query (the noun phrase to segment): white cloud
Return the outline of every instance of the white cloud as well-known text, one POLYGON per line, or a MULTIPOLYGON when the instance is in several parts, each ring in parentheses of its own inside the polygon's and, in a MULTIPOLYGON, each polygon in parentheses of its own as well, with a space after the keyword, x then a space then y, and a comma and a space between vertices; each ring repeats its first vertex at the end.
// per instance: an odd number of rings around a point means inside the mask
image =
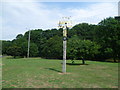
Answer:
POLYGON ((117 8, 117 3, 112 4, 114 3, 97 3, 99 4, 94 4, 87 7, 83 9, 73 9, 69 10, 70 12, 71 14, 72 12, 73 20, 77 22, 75 23, 83 22, 87 22, 92 24, 96 24, 102 20, 103 19, 107 17, 113 16, 111 17, 116 16, 117 16, 117 11, 118 13, 117 8))
POLYGON ((41 4, 28 2, 29 3, 19 3, 15 2, 13 3, 9 2, 11 3, 4 3, 3 6, 3 39, 11 39, 15 38, 16 35, 20 33, 25 33, 26 29, 26 28, 31 29, 37 28, 41 28, 45 29, 52 28, 52 26, 57 22, 54 22, 54 19, 51 19, 55 16, 52 17, 53 14, 51 13, 54 13, 49 10, 43 8, 47 8, 45 6, 41 4))
POLYGON ((7 40, 11 40, 15 38, 17 34, 21 33, 23 34, 27 31, 26 28, 31 29, 39 28, 46 29, 57 28, 57 24, 61 17, 64 16, 72 16, 73 23, 74 21, 75 23, 73 24, 79 23, 86 22, 95 24, 99 22, 100 20, 110 16, 116 16, 117 14, 117 5, 114 3, 99 3, 90 5, 87 7, 80 9, 82 8, 67 8, 63 9, 58 7, 54 8, 50 8, 46 5, 42 3, 38 2, 34 2, 30 1, 32 2, 5 2, 3 4, 3 17, 2 15, 3 23, 2 21, 3 27, 3 38, 1 39, 7 40))

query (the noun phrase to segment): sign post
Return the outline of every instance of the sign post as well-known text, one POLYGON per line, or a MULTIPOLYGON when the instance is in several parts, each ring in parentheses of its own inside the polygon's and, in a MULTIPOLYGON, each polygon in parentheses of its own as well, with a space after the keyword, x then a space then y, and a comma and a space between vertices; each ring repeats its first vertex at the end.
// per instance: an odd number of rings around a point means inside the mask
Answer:
POLYGON ((29 29, 28 41, 28 47, 27 58, 29 58, 29 54, 30 48, 30 33, 31 31, 29 29))
POLYGON ((63 61, 62 72, 65 73, 66 73, 66 54, 67 42, 67 23, 65 23, 65 27, 63 29, 63 61))
POLYGON ((59 27, 62 28, 63 28, 63 60, 62 65, 63 63, 62 68, 62 72, 65 73, 66 73, 66 57, 67 43, 67 31, 68 27, 71 27, 67 25, 71 23, 69 21, 70 17, 63 17, 64 20, 63 21, 59 21, 59 27))

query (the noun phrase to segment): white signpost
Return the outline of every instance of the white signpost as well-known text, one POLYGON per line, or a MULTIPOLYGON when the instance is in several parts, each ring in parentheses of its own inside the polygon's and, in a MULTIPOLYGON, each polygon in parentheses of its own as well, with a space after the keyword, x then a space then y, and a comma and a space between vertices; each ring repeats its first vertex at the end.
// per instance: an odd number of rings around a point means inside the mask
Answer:
POLYGON ((59 28, 63 28, 63 61, 62 65, 63 63, 62 68, 62 72, 65 73, 66 73, 66 57, 67 43, 67 30, 69 27, 73 27, 71 26, 72 22, 70 21, 70 17, 63 17, 61 21, 59 21, 59 28))

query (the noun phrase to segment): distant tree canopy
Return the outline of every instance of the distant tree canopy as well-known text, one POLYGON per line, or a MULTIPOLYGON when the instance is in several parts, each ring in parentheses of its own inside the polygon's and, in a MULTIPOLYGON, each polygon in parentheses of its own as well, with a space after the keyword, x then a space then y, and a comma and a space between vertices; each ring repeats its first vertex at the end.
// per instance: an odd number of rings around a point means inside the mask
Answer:
POLYGON ((96 31, 96 38, 97 36, 96 40, 98 43, 99 44, 102 46, 101 51, 102 54, 103 52, 104 57, 109 56, 109 58, 113 58, 115 62, 116 58, 120 58, 120 50, 117 49, 120 47, 120 21, 116 20, 115 19, 110 17, 110 18, 105 19, 101 21, 98 25, 98 27, 96 31))
MULTIPOLYGON (((67 55, 67 59, 83 59, 81 58, 90 59, 95 59, 100 60, 104 59, 113 58, 116 63, 116 59, 120 59, 120 50, 118 50, 120 46, 120 21, 119 21, 114 18, 110 17, 103 20, 96 25, 94 25, 86 23, 81 23, 74 26, 70 29, 68 31, 67 55)), ((30 48, 30 56, 33 57, 38 57, 49 58, 62 59, 62 52, 63 54, 62 45, 62 29, 53 29, 49 30, 35 29, 36 30, 31 30, 31 36, 30 41, 31 39, 30 48)), ((28 30, 24 35, 20 34, 18 34, 14 40, 10 41, 3 41, 2 43, 3 45, 2 50, 3 48, 2 53, 5 54, 9 55, 16 56, 26 57, 27 53, 28 36, 29 32, 28 30)))
POLYGON ((42 50, 42 57, 48 58, 61 59, 62 57, 62 37, 60 37, 56 35, 57 36, 52 37, 46 41, 47 42, 43 45, 44 47, 42 50))
POLYGON ((18 34, 16 37, 16 39, 22 38, 24 36, 22 34, 18 34))

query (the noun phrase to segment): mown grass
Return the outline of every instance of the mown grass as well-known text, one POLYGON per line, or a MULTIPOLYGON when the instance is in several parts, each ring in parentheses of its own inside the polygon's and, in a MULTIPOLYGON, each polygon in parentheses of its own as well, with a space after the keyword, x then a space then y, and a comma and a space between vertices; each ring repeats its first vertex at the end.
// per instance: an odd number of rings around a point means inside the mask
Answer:
MULTIPOLYGON (((41 58, 32 58, 26 59, 28 58, 13 59, 9 58, 9 59, 4 57, 2 63, 3 61, 2 68, 2 87, 5 88, 118 88, 118 63, 99 62, 91 61, 87 61, 85 62, 89 65, 67 65, 67 72, 66 74, 62 74, 61 71, 62 67, 61 60, 39 59, 41 58)), ((81 61, 76 61, 77 63, 81 63, 81 61)), ((67 63, 69 63, 72 61, 68 60, 67 63)))

